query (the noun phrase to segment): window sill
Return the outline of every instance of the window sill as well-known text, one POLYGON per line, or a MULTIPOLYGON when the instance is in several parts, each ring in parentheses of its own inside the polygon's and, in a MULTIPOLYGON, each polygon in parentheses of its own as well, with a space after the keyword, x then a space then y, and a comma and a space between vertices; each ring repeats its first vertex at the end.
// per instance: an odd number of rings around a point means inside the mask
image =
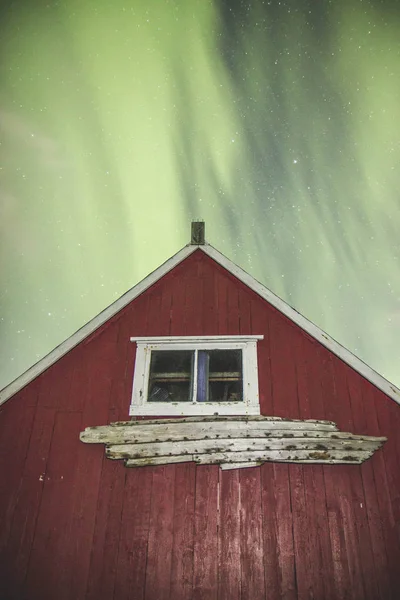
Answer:
POLYGON ((170 404, 153 402, 140 406, 130 405, 129 416, 188 416, 243 415, 260 415, 260 409, 259 405, 254 406, 244 403, 181 403, 170 404))

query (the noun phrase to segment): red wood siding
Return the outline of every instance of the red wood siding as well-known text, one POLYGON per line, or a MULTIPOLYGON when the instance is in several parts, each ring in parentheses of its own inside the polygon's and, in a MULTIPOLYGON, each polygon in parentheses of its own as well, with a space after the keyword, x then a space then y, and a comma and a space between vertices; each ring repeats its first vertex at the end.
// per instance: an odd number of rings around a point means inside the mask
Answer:
POLYGON ((400 407, 202 253, 196 252, 0 408, 0 598, 7 600, 115 599, 178 600, 311 599, 397 600, 400 583, 400 407), (199 334, 264 334, 258 346, 261 408, 264 415, 335 420, 341 429, 355 433, 388 436, 388 443, 362 466, 337 466, 269 464, 240 471, 220 471, 218 467, 187 464, 129 470, 121 464, 104 459, 104 446, 80 444, 78 433, 86 427, 128 418, 136 346, 128 341, 131 335, 194 335, 199 334))

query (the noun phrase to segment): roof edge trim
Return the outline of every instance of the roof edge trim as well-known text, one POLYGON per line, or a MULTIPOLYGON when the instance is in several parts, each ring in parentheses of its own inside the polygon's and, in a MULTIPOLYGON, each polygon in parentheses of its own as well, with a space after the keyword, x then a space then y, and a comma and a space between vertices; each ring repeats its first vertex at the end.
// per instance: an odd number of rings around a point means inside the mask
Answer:
POLYGON ((198 246, 188 244, 180 250, 123 295, 93 318, 69 337, 13 381, 0 391, 0 405, 5 402, 76 346, 126 306, 134 299, 155 283, 191 254, 198 249, 198 246))
POLYGON ((241 268, 226 257, 212 246, 208 244, 207 246, 201 248, 204 252, 260 296, 266 300, 280 312, 290 319, 294 323, 364 377, 397 403, 400 405, 400 389, 395 386, 348 350, 338 342, 276 295, 241 268))

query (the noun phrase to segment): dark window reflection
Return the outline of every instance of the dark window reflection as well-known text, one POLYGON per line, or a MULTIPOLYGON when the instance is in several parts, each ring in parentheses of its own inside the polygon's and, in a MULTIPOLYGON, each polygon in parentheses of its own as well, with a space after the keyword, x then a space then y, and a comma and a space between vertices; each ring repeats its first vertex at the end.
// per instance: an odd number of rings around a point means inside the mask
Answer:
POLYGON ((152 351, 151 355, 148 402, 187 402, 192 400, 192 381, 193 363, 194 351, 152 351))
POLYGON ((235 402, 243 400, 242 365, 242 350, 208 350, 206 351, 198 351, 197 386, 197 402, 235 402))

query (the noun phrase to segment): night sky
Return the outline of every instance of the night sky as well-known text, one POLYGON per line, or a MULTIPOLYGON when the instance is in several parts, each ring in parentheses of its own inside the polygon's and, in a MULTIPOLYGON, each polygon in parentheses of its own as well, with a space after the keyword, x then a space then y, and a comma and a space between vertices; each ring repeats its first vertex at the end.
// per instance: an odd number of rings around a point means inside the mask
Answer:
POLYGON ((392 382, 400 387, 400 212, 400 2, 353 0, 283 0, 279 1, 141 0, 23 0, 3 2, 0 11, 0 309, 1 321, 0 388, 7 384, 190 241, 190 219, 204 218, 208 241, 392 382))

